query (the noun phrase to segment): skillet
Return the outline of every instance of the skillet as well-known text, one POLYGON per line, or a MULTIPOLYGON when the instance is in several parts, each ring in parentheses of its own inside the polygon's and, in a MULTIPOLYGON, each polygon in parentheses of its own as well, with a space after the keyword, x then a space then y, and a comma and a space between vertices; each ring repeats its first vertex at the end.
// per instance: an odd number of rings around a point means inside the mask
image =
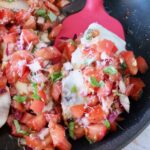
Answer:
MULTIPOLYGON (((150 4, 150 0, 105 0, 105 7, 108 12, 114 17, 118 19, 122 24, 124 28, 127 44, 127 49, 133 50, 136 55, 140 55, 144 57, 150 65, 150 16, 149 18, 150 10, 149 8, 150 4)), ((112 134, 108 134, 102 141, 91 145, 84 139, 79 140, 74 142, 72 140, 73 150, 118 150, 122 148, 132 140, 149 124, 150 120, 150 70, 144 75, 140 77, 145 81, 146 87, 141 98, 138 102, 131 102, 131 110, 129 115, 125 113, 125 120, 119 124, 118 131, 112 134)), ((0 150, 22 150, 17 145, 17 141, 9 135, 8 127, 4 125, 4 127, 0 129, 0 150)), ((86 0, 74 0, 73 4, 66 7, 63 11, 66 15, 77 12, 83 8, 86 0)))

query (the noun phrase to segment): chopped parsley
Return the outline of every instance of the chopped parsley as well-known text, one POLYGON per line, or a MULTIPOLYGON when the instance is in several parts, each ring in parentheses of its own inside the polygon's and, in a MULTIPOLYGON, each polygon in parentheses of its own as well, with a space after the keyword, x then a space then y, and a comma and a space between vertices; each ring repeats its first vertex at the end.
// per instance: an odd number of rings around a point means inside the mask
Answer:
POLYGON ((14 2, 14 0, 7 0, 7 2, 14 2))
POLYGON ((74 139, 74 132, 75 124, 72 120, 69 124, 69 134, 72 139, 74 139))
POLYGON ((61 72, 54 72, 54 73, 50 75, 50 79, 54 82, 58 81, 58 80, 62 79, 63 76, 61 72))
POLYGON ((90 77, 90 82, 93 87, 104 87, 105 85, 104 81, 100 81, 99 83, 95 77, 90 77))
POLYGON ((27 131, 23 130, 22 131, 19 123, 18 120, 14 120, 14 124, 17 132, 18 133, 25 135, 29 135, 29 133, 27 131))
POLYGON ((35 10, 37 11, 35 12, 37 16, 46 17, 46 10, 44 9, 37 9, 39 10, 35 10))
POLYGON ((22 103, 26 101, 27 97, 25 96, 23 96, 17 95, 13 97, 14 100, 20 103, 22 103))
POLYGON ((105 126, 109 129, 110 129, 110 124, 109 120, 106 119, 104 122, 105 126))
POLYGON ((110 75, 114 75, 118 73, 116 72, 118 72, 116 68, 112 66, 107 66, 109 67, 105 67, 103 71, 105 73, 110 75))

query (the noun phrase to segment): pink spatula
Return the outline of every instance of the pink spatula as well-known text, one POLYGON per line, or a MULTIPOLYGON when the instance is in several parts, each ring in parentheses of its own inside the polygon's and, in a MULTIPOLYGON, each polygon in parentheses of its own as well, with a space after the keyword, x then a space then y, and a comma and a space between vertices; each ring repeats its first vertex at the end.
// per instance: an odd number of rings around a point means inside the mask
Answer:
POLYGON ((79 34, 84 32, 91 23, 96 22, 100 24, 117 35, 124 40, 125 39, 124 34, 123 28, 120 22, 107 14, 107 12, 106 12, 103 4, 104 0, 87 0, 84 9, 79 12, 68 17, 64 20, 62 24, 63 26, 62 30, 56 39, 55 43, 56 47, 61 37, 67 37, 71 38, 75 35, 74 34, 80 35, 79 34))

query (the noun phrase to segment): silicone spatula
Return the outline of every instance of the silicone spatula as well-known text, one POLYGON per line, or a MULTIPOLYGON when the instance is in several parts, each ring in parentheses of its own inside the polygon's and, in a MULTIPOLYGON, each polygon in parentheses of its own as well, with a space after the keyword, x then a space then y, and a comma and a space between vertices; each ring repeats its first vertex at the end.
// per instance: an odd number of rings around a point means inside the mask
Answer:
POLYGON ((125 39, 124 32, 123 28, 120 22, 112 17, 108 15, 108 14, 105 10, 103 3, 104 3, 104 0, 87 0, 86 3, 85 7, 79 12, 72 15, 71 15, 64 20, 62 24, 63 26, 62 30, 56 39, 55 43, 56 47, 61 37, 66 37, 71 38, 76 34, 78 35, 84 32, 88 27, 91 23, 96 22, 100 24, 117 35, 124 40, 125 39))

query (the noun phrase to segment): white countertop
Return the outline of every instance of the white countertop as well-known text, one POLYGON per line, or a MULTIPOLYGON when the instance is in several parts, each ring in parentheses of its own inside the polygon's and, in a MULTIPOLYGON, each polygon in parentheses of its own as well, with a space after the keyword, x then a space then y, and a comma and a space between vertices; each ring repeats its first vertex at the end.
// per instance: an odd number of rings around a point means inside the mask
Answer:
POLYGON ((148 126, 137 138, 124 148, 122 149, 125 150, 150 150, 150 126, 148 126))

